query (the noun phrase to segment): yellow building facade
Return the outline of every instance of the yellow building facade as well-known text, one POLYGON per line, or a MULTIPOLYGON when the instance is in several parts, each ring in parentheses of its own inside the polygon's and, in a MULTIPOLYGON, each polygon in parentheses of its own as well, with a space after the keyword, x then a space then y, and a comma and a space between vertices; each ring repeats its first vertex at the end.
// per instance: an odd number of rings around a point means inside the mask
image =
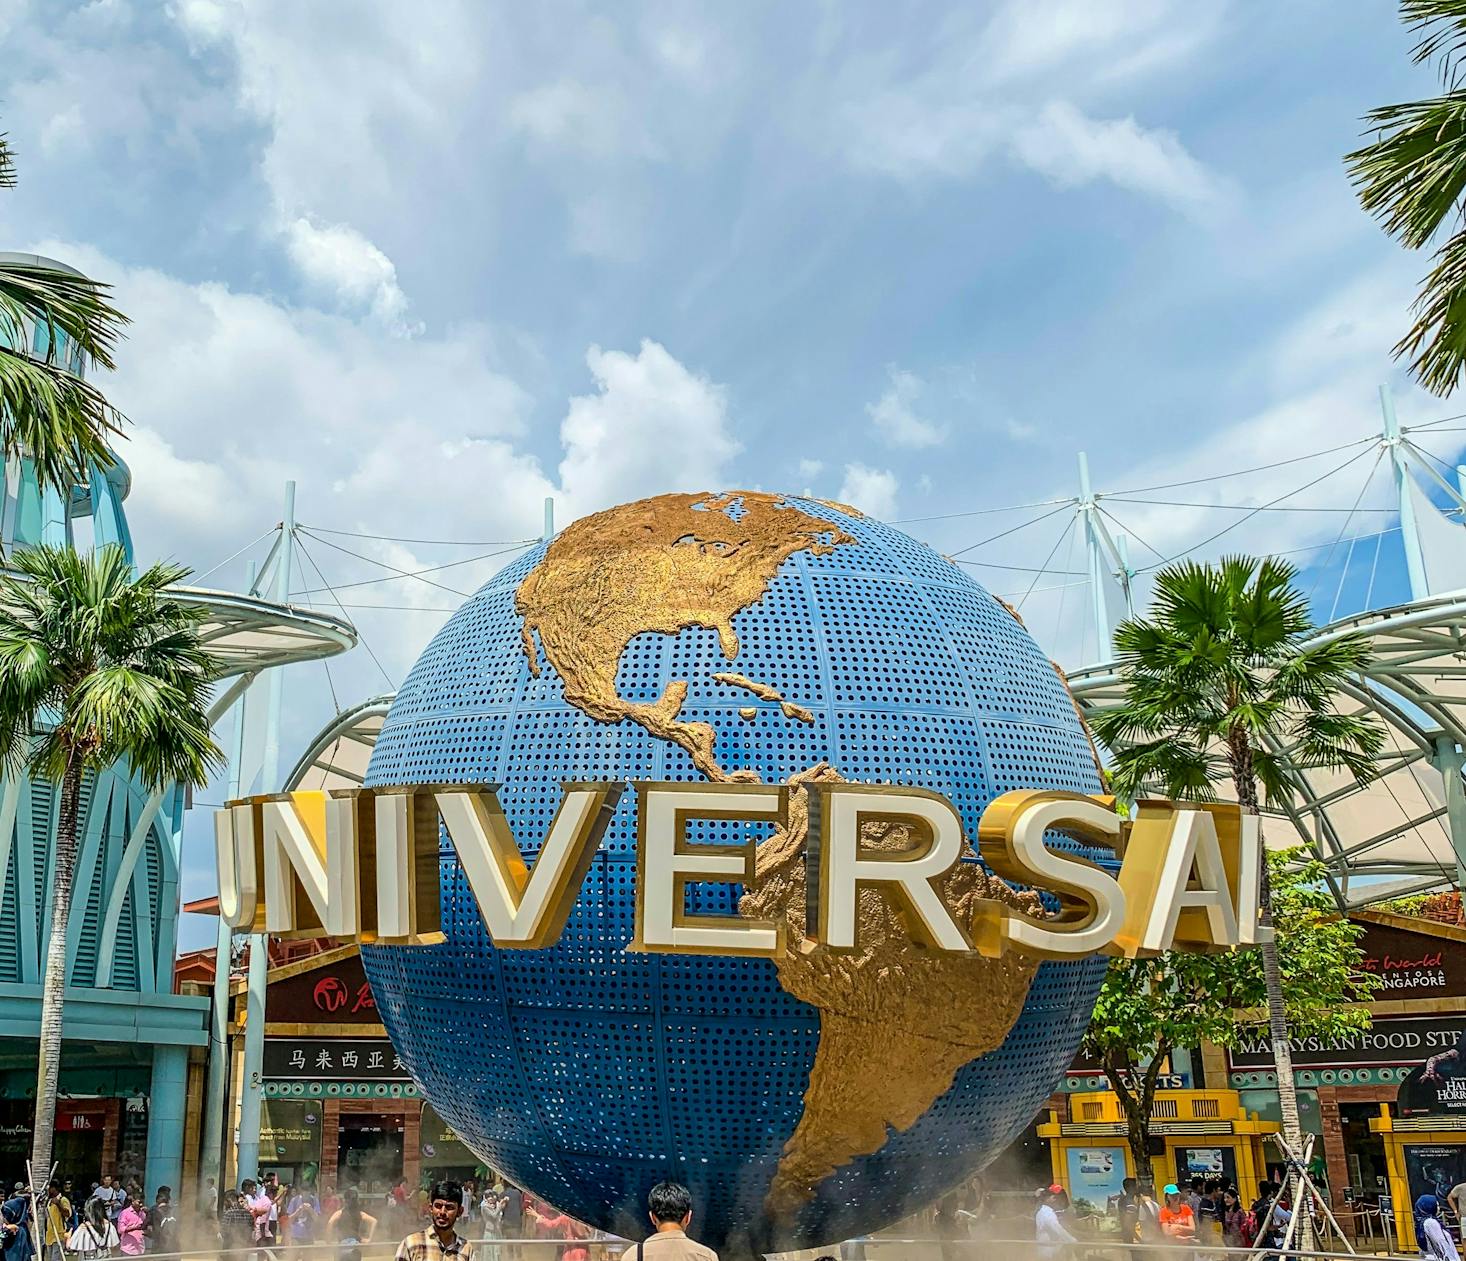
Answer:
POLYGON ((1253 1186, 1266 1172, 1265 1135, 1277 1131, 1277 1123, 1261 1120, 1243 1107, 1237 1090, 1159 1090, 1155 1096, 1151 1127, 1152 1151, 1147 1170, 1137 1170, 1129 1145, 1127 1124, 1119 1100, 1113 1092, 1080 1092, 1065 1097, 1066 1107, 1052 1109, 1048 1121, 1039 1125, 1037 1135, 1049 1141, 1054 1180, 1066 1187, 1075 1201, 1086 1199, 1102 1210, 1107 1196, 1118 1193, 1120 1180, 1126 1176, 1151 1177, 1157 1188, 1194 1177, 1225 1177, 1243 1187, 1253 1186))

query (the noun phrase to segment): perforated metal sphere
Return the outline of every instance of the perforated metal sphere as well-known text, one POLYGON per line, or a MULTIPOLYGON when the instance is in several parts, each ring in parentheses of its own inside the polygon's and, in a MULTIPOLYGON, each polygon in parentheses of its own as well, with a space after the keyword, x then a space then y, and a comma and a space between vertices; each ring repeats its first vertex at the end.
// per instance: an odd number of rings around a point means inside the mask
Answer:
MULTIPOLYGON (((693 1235, 730 1254, 808 1246, 871 1231, 923 1206, 983 1167, 1029 1123, 1070 1062, 1088 1021, 1104 962, 1044 963, 1003 1044, 957 1070, 955 1080, 908 1129, 890 1131, 879 1150, 838 1166, 794 1217, 770 1218, 764 1199, 800 1116, 822 1027, 819 1010, 787 993, 768 959, 628 953, 633 927, 636 795, 625 792, 558 945, 535 952, 494 948, 451 848, 442 853, 443 945, 362 950, 386 1029, 428 1099, 487 1164, 579 1219, 620 1233, 642 1231, 646 1190, 665 1176, 687 1183, 697 1204, 693 1235)), ((798 550, 780 562, 765 594, 730 619, 738 646, 731 662, 713 628, 638 634, 621 653, 615 695, 635 703, 655 702, 672 679, 688 682, 681 718, 713 726, 717 765, 778 783, 825 760, 848 780, 921 786, 949 796, 973 839, 985 804, 1009 789, 1100 790, 1093 753, 1064 686, 1041 650, 1009 611, 951 562, 896 530, 817 501, 790 498, 784 502, 847 536, 842 546, 798 550), (713 676, 730 670, 759 682, 810 712, 810 723, 713 676)), ((367 783, 492 782, 525 854, 534 853, 559 803, 561 782, 702 779, 685 751, 633 721, 601 722, 566 701, 562 680, 544 657, 532 676, 515 592, 546 555, 542 543, 492 579, 455 614, 421 655, 390 711, 372 759, 367 783)), ((689 909, 737 916, 736 887, 692 885, 689 909)), ((723 823, 702 825, 691 839, 728 839, 723 823)), ((711 508, 737 520, 739 500, 711 508)), ((898 1036, 872 1024, 872 1043, 898 1036)))

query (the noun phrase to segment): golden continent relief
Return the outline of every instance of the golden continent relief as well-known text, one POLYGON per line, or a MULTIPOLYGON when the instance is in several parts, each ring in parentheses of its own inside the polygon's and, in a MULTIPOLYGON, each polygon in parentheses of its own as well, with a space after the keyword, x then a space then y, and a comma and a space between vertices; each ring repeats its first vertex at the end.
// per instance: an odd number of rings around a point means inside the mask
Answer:
POLYGON ((639 705, 620 698, 615 687, 621 654, 634 638, 649 631, 673 635, 696 625, 716 630, 724 657, 733 661, 739 648, 731 617, 763 598, 782 564, 799 551, 821 556, 855 540, 831 522, 815 518, 769 494, 746 492, 721 495, 669 493, 580 519, 555 538, 516 592, 515 606, 523 618, 522 639, 532 674, 540 672, 533 634, 563 682, 565 700, 593 718, 610 724, 629 719, 685 750, 701 773, 718 782, 728 778, 711 756, 716 733, 708 724, 678 720, 688 689, 686 680, 669 681, 657 702, 639 705))
MULTIPOLYGON (((825 762, 792 776, 788 821, 757 847, 755 886, 740 898, 739 913, 757 920, 785 916, 791 947, 775 964, 781 986, 819 1012, 820 1035, 799 1122, 787 1142, 765 1201, 776 1218, 795 1214, 835 1169, 883 1147, 889 1130, 910 1128, 951 1085, 959 1068, 1000 1046, 1021 1014, 1037 965, 1015 954, 997 960, 929 951, 915 944, 896 910, 878 892, 859 892, 860 948, 854 953, 833 953, 805 938, 805 851, 808 817, 806 784, 844 779, 825 762)), ((524 649, 535 674, 540 670, 534 635, 562 681, 567 701, 607 724, 629 720, 684 749, 710 781, 755 780, 756 771, 723 769, 712 756, 716 733, 709 724, 680 720, 688 681, 672 679, 654 704, 628 703, 615 690, 621 653, 637 635, 700 626, 716 629, 725 658, 732 662, 739 651, 731 617, 762 599, 783 563, 801 550, 819 556, 857 541, 832 523, 808 515, 774 495, 746 492, 721 495, 665 495, 584 518, 558 536, 516 592, 524 649)), ((1037 895, 1017 893, 969 862, 946 875, 940 892, 959 923, 970 923, 979 899, 995 899, 1042 917, 1037 895)), ((765 684, 729 672, 713 678, 778 704, 791 721, 812 722, 812 715, 765 684)), ((900 852, 915 843, 905 826, 867 823, 862 840, 870 848, 900 852)))
MULTIPOLYGON (((914 944, 908 927, 884 896, 865 888, 857 894, 858 950, 840 954, 804 938, 808 812, 807 783, 844 782, 833 768, 822 764, 792 777, 787 825, 757 847, 754 888, 740 898, 739 913, 757 920, 785 916, 791 948, 774 962, 782 987, 819 1010, 820 1036, 800 1119, 784 1150, 765 1202, 776 1219, 796 1212, 836 1168, 884 1146, 888 1126, 908 1130, 950 1086, 959 1068, 1000 1046, 1021 1014, 1038 963, 1013 953, 995 959, 933 951, 914 944)), ((962 863, 945 876, 940 892, 959 923, 970 927, 979 899, 998 900, 1040 918, 1043 913, 1036 893, 1018 894, 974 863, 962 863)), ((861 830, 864 847, 899 854, 916 844, 905 825, 867 822, 861 830)))

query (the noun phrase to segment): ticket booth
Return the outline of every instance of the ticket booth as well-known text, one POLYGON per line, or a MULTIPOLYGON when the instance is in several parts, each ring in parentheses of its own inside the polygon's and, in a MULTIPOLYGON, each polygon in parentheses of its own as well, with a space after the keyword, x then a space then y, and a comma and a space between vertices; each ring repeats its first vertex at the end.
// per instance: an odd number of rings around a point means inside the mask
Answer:
MULTIPOLYGON (((1158 1190, 1169 1182, 1180 1183, 1197 1176, 1226 1178, 1245 1190, 1254 1186, 1266 1169, 1265 1137, 1279 1128, 1276 1123, 1262 1120, 1242 1106, 1238 1092, 1231 1090, 1157 1091, 1152 1112, 1150 1174, 1158 1190)), ((1128 1142, 1128 1130, 1119 1099, 1112 1091, 1076 1093, 1068 1097, 1070 1119, 1061 1121, 1054 1111, 1038 1133, 1050 1142, 1053 1178, 1067 1188, 1073 1201, 1087 1200, 1100 1210, 1119 1192, 1125 1176, 1145 1176, 1135 1169, 1128 1142)))

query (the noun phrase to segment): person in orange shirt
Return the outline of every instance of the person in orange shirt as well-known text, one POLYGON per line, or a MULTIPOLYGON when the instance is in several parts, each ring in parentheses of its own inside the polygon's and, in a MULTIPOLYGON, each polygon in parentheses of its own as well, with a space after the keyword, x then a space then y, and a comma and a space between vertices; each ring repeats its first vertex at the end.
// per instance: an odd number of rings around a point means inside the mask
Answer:
POLYGON ((1182 1198, 1178 1187, 1174 1184, 1167 1184, 1164 1189, 1164 1203, 1159 1212, 1159 1222, 1166 1235, 1176 1239, 1192 1240, 1196 1239, 1196 1230, 1195 1217, 1191 1208, 1182 1198))

